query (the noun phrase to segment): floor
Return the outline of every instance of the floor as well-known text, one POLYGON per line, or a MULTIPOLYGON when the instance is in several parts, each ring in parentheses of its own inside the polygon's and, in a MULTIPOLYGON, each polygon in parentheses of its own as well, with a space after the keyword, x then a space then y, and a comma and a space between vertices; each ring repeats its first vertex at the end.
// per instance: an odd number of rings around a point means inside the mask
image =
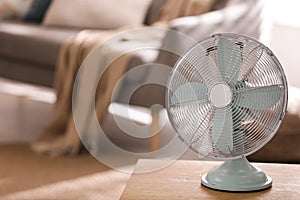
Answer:
POLYGON ((0 199, 11 200, 34 200, 49 199, 53 200, 70 199, 79 200, 83 199, 87 200, 100 199, 119 199, 120 196, 130 176, 130 173, 122 173, 116 170, 111 169, 97 161, 90 154, 83 154, 78 156, 60 157, 51 157, 43 155, 39 155, 30 150, 26 144, 0 144, 0 199))

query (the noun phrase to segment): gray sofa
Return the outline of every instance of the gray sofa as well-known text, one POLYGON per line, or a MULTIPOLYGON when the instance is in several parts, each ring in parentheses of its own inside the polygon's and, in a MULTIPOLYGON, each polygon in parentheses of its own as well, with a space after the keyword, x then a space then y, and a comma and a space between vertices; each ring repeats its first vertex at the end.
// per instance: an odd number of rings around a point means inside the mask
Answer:
MULTIPOLYGON (((65 41, 82 30, 77 29, 48 27, 43 26, 39 24, 33 24, 17 21, 0 21, 0 76, 30 83, 52 87, 56 61, 60 46, 65 41)), ((253 0, 245 2, 241 0, 220 1, 216 0, 211 12, 199 16, 195 16, 178 18, 170 22, 170 28, 180 31, 192 37, 197 41, 215 32, 225 31, 228 32, 240 32, 254 37, 259 38, 261 34, 260 26, 261 22, 258 17, 262 12, 261 6, 252 6, 257 4, 258 0, 253 0), (257 21, 251 29, 243 29, 247 23, 252 21, 257 21), (237 7, 240 6, 242 13, 232 13, 230 9, 237 7), (236 27, 236 20, 243 22, 244 25, 236 27), (252 10, 251 13, 257 12, 255 16, 248 15, 248 10, 252 10), (214 17, 217 15, 223 17, 214 17), (208 17, 211 20, 207 21, 208 17)), ((158 15, 158 9, 163 6, 166 0, 153 0, 151 5, 145 18, 145 25, 149 25, 158 15)), ((166 60, 172 60, 167 53, 161 53, 157 61, 171 66, 173 62, 166 62, 166 60)), ((162 45, 173 45, 172 38, 168 38, 168 33, 162 45)), ((177 47, 180 48, 189 48, 187 47, 177 47)), ((132 62, 136 64, 141 62, 132 62)))

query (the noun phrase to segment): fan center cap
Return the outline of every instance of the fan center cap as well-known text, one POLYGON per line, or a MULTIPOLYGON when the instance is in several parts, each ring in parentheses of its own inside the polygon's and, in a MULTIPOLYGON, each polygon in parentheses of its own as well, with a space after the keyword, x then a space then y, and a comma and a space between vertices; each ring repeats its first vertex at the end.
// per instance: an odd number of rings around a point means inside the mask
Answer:
POLYGON ((209 93, 209 99, 212 104, 216 107, 220 108, 225 107, 232 101, 232 92, 231 88, 228 84, 224 83, 219 83, 215 85, 211 88, 211 89, 209 93))

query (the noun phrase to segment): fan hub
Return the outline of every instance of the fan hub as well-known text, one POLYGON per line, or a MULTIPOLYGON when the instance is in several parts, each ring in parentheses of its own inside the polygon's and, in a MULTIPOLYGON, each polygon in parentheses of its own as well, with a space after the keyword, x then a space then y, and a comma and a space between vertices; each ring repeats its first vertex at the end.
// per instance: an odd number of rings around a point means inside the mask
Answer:
POLYGON ((224 83, 219 83, 215 85, 211 88, 211 89, 209 93, 209 99, 213 106, 220 108, 225 107, 230 104, 231 101, 233 96, 231 87, 228 84, 224 83))

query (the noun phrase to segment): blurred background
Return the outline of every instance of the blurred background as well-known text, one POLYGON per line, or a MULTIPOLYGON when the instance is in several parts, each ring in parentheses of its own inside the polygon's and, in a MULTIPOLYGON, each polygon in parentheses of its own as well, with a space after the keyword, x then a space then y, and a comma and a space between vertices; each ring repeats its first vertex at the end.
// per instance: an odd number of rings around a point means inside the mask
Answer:
POLYGON ((271 26, 268 44, 271 49, 275 54, 281 63, 284 69, 288 79, 289 84, 300 88, 300 82, 299 78, 300 72, 300 67, 299 65, 300 61, 300 57, 297 48, 300 43, 300 14, 299 10, 300 6, 300 2, 296 0, 287 0, 283 1, 279 0, 268 0, 266 6, 268 6, 269 15, 272 21, 272 26, 271 26))
MULTIPOLYGON (((61 199, 59 195, 65 195, 73 194, 72 199, 85 199, 84 192, 90 191, 92 195, 99 191, 99 186, 108 186, 109 195, 115 192, 114 197, 120 195, 129 177, 110 174, 109 168, 101 164, 89 155, 82 155, 75 157, 67 157, 51 158, 34 153, 28 146, 28 142, 33 141, 48 122, 55 107, 56 96, 55 91, 51 85, 53 80, 55 57, 63 40, 80 32, 84 27, 69 27, 70 22, 74 23, 81 20, 64 20, 65 28, 53 21, 60 14, 74 14, 79 15, 83 1, 77 0, 78 13, 72 10, 75 6, 74 0, 51 0, 58 5, 69 2, 69 6, 58 6, 59 13, 53 12, 50 20, 48 12, 48 24, 42 24, 42 16, 32 24, 18 21, 10 22, 0 20, 0 69, 1 73, 0 82, 0 195, 11 195, 17 199, 24 199, 24 194, 29 199, 43 199, 43 195, 51 193, 51 199, 61 199), (7 64, 11 61, 16 61, 16 69, 21 69, 25 62, 28 68, 37 63, 49 67, 52 74, 47 76, 39 72, 32 73, 28 69, 14 70, 7 64), (6 73, 17 74, 20 79, 3 78, 6 73), (31 188, 36 192, 36 198, 32 198, 31 188), (24 74, 28 75, 27 83, 22 80, 24 74), (29 51, 27 45, 36 52, 29 51), (31 84, 35 82, 43 82, 43 84, 31 84), (100 171, 99 176, 92 176, 100 171), (14 46, 8 39, 18 46, 14 46), (17 54, 18 58, 11 58, 17 54), (50 48, 41 48, 45 45, 50 48), (35 76, 37 80, 30 79, 35 76), (13 36, 7 37, 7 33, 13 36), (47 190, 50 184, 51 190, 47 190)), ((158 23, 154 26, 167 28, 170 23, 174 29, 202 38, 209 36, 213 30, 231 32, 245 32, 258 39, 272 50, 279 60, 287 76, 289 85, 300 88, 300 57, 298 47, 300 43, 300 1, 296 0, 206 0, 195 0, 194 2, 210 3, 215 1, 217 6, 213 9, 204 7, 201 14, 193 16, 171 16, 169 12, 181 7, 165 6, 164 15, 160 17, 163 23, 158 23), (239 13, 247 19, 239 19, 239 13), (224 2, 233 3, 229 7, 224 2), (224 12, 223 7, 230 8, 224 12), (241 23, 236 24, 236 20, 241 23)), ((300 162, 299 158, 297 128, 299 124, 300 104, 299 90, 295 90, 297 111, 296 118, 291 118, 289 128, 294 129, 275 141, 275 145, 268 150, 272 157, 279 160, 288 156, 294 162, 300 162), (273 152, 280 152, 279 146, 288 152, 277 157, 273 152), (281 145, 282 138, 292 145, 281 145)), ((110 107, 108 116, 106 120, 106 128, 112 132, 120 132, 112 120, 112 115, 115 114, 122 118, 128 117, 128 109, 118 105, 114 113, 110 107)), ((169 122, 165 120, 166 114, 164 109, 161 113, 163 132, 170 133, 165 139, 163 133, 155 142, 156 147, 169 141, 175 134, 169 122)), ((132 107, 132 115, 136 120, 149 125, 151 121, 151 113, 149 108, 132 107)), ((137 147, 134 140, 130 142, 123 140, 119 133, 112 138, 121 141, 121 146, 130 150, 137 148, 152 149, 151 145, 142 143, 137 147)), ((154 89, 152 94, 145 92, 138 95, 136 99, 141 104, 156 97, 154 89)), ((151 63, 160 59, 167 60, 169 55, 164 55, 156 59, 157 54, 147 54, 148 58, 144 61, 151 63)), ((24 7, 30 7, 31 2, 39 4, 43 0, 24 0, 24 6, 21 10, 20 15, 24 15, 24 7)), ((7 0, 0 0, 0 18, 9 7, 2 7, 7 0)), ((138 77, 134 75, 128 83, 138 82, 146 76, 138 77)), ((171 38, 167 43, 181 46, 180 42, 171 38)), ((42 8, 46 11, 51 1, 47 0, 42 8)), ((164 101, 164 97, 162 92, 157 94, 159 101, 164 101)), ((89 9, 93 8, 96 0, 85 0, 91 3, 89 9)), ((147 25, 151 24, 154 18, 149 14, 147 25)), ((198 159, 196 155, 188 154, 186 158, 198 159)), ((163 8, 161 3, 151 9, 155 10, 163 8)), ((101 196, 97 199, 114 199, 109 196, 101 196)), ((158 77, 163 74, 152 73, 153 77, 158 77)), ((10 0, 16 4, 23 0, 10 0)), ((80 24, 85 26, 90 18, 80 24)), ((128 90, 124 87, 122 91, 126 94, 128 90)), ((188 0, 175 0, 182 3, 188 0)), ((150 2, 159 2, 163 0, 154 0, 150 2)), ((141 59, 134 63, 141 64, 141 59)), ((188 11, 193 12, 193 7, 188 11)), ((131 3, 135 0, 127 0, 131 3)), ((118 10, 112 14, 118 14, 118 10)), ((106 26, 112 25, 106 22, 106 26)), ((173 55, 173 59, 179 58, 173 55)), ((152 75, 147 71, 146 75, 152 75)), ((85 11, 84 15, 90 13, 85 11)), ((287 160, 280 160, 287 163, 287 160)))

